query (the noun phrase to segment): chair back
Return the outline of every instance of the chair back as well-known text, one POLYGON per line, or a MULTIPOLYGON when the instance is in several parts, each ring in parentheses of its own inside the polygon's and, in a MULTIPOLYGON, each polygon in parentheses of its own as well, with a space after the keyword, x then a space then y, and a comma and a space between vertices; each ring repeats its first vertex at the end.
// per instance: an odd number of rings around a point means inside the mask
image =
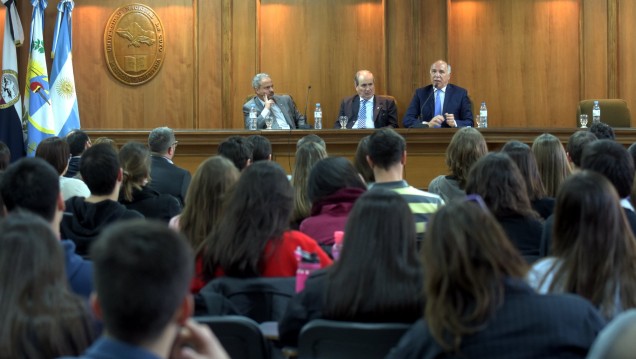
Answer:
POLYGON ((240 316, 206 316, 193 318, 198 322, 209 326, 228 354, 231 359, 266 359, 270 358, 270 349, 256 322, 248 318, 240 316))
POLYGON ((367 359, 384 358, 399 341, 403 334, 410 328, 412 324, 396 323, 363 323, 335 321, 319 319, 311 321, 303 327, 300 334, 298 352, 300 359, 326 358, 336 359, 341 358, 363 358, 367 359))
MULTIPOLYGON (((631 127, 631 114, 629 109, 625 100, 621 99, 598 99, 595 101, 599 101, 599 106, 601 110, 601 122, 605 123, 615 128, 618 127, 631 127)), ((576 127, 579 127, 579 114, 588 114, 588 128, 592 123, 592 111, 594 100, 582 100, 579 104, 577 110, 576 123, 575 121, 576 127)))
POLYGON ((267 278, 263 277, 255 278, 242 278, 223 277, 212 280, 200 292, 204 298, 219 295, 225 298, 233 304, 233 308, 241 315, 248 317, 259 323, 267 321, 279 321, 282 317, 290 300, 295 294, 295 277, 289 277, 267 278))
POLYGON ((636 346, 634 343, 636 343, 636 309, 631 309, 622 313, 612 320, 599 334, 596 338, 589 351, 587 358, 592 359, 625 358, 633 357, 636 346))

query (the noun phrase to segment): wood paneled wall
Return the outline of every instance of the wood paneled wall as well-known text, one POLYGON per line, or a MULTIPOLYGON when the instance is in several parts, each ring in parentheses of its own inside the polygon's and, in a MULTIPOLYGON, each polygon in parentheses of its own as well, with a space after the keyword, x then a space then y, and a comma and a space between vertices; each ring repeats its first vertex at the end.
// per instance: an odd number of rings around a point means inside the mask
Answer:
MULTIPOLYGON (((624 98, 636 112, 636 77, 630 74, 635 62, 636 2, 625 0, 311 0, 77 0, 73 16, 75 73, 82 127, 90 129, 150 129, 163 124, 178 129, 243 128, 241 106, 247 94, 253 93, 250 81, 256 72, 269 72, 278 92, 292 94, 300 111, 304 110, 307 86, 312 85, 309 109, 321 101, 327 127, 335 119, 340 100, 354 93, 352 77, 357 70, 365 68, 375 73, 377 93, 396 96, 401 120, 415 89, 429 83, 428 68, 438 58, 448 59, 452 66, 452 82, 467 88, 474 102, 487 101, 490 113, 490 127, 573 127, 578 100, 588 98, 624 98), (146 84, 132 87, 119 83, 106 68, 103 46, 103 35, 107 20, 116 8, 134 2, 142 2, 157 11, 165 28, 167 52, 163 66, 157 76, 146 84)), ((57 2, 49 0, 45 26, 46 47, 50 49, 57 2)), ((32 7, 28 1, 20 1, 18 5, 28 40, 32 7)), ((19 50, 20 70, 24 71, 28 54, 28 43, 19 50)))

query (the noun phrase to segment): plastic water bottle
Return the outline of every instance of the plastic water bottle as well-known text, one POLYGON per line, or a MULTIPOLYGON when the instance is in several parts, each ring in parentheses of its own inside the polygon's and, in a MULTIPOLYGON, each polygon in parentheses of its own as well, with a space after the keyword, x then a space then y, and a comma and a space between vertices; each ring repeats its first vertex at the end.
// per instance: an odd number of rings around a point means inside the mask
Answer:
POLYGON ((249 117, 249 130, 256 130, 257 128, 257 118, 258 116, 257 111, 255 107, 255 105, 252 105, 250 110, 249 117))
POLYGON ((594 101, 594 103, 592 111, 592 115, 593 123, 598 123, 599 121, 600 123, 601 113, 600 107, 598 101, 594 101))
POLYGON ((342 245, 343 241, 344 233, 343 231, 335 231, 334 234, 334 243, 332 247, 332 251, 331 253, 334 260, 338 260, 342 249, 342 245))
POLYGON ((315 120, 314 124, 314 128, 317 129, 322 129, 322 112, 320 103, 316 103, 316 106, 314 114, 314 120, 315 120))
POLYGON ((296 293, 300 292, 304 289, 306 280, 312 273, 320 268, 320 262, 318 257, 316 253, 309 253, 308 256, 306 251, 303 255, 298 265, 296 276, 296 293))
POLYGON ((487 128, 488 126, 487 117, 488 117, 487 113, 488 111, 487 110, 486 103, 484 102, 481 103, 480 112, 480 121, 478 125, 478 127, 483 128, 487 128))

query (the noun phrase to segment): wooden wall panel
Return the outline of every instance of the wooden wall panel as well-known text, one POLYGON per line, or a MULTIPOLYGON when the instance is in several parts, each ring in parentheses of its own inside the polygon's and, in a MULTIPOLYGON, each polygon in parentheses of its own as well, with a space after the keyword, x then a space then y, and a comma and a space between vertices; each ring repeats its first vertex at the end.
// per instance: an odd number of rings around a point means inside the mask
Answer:
POLYGON ((192 123, 186 128, 222 128, 227 126, 224 122, 223 112, 224 98, 223 93, 224 77, 232 71, 225 71, 223 52, 224 47, 223 36, 224 14, 222 0, 200 0, 195 2, 196 15, 195 13, 196 24, 194 28, 196 36, 193 42, 193 55, 196 61, 191 68, 195 82, 194 95, 196 103, 197 115, 192 117, 192 123))
MULTIPOLYGON (((603 1, 581 1, 582 16, 580 26, 582 33, 580 41, 581 45, 581 60, 582 70, 580 75, 581 79, 581 88, 580 99, 607 98, 609 93, 608 84, 608 71, 609 67, 608 60, 608 19, 607 15, 608 11, 607 0, 603 1)), ((630 23, 633 23, 630 18, 630 23)))
POLYGON ((486 100, 489 112, 489 126, 504 127, 569 127, 573 121, 579 99, 579 1, 550 1, 538 0, 518 1, 500 0, 466 1, 451 1, 449 33, 450 58, 454 67, 451 81, 466 87, 476 103, 486 100))
MULTIPOLYGON (((360 69, 368 69, 380 80, 385 77, 386 66, 384 62, 384 5, 382 0, 363 1, 357 0, 261 0, 261 70, 271 75, 277 92, 292 94, 301 113, 304 109, 306 92, 308 84, 312 86, 308 112, 312 113, 316 102, 320 102, 323 109, 323 126, 330 129, 334 125, 342 98, 355 94, 353 79, 355 72, 360 69)), ((378 94, 386 93, 386 85, 379 81, 376 90, 378 94)), ((313 115, 308 113, 309 122, 313 124, 313 115)))
POLYGON ((636 67, 636 25, 633 20, 636 16, 636 2, 629 0, 623 0, 619 2, 618 35, 618 46, 619 50, 618 67, 618 97, 626 100, 631 111, 632 115, 632 125, 636 124, 636 77, 631 75, 636 67))

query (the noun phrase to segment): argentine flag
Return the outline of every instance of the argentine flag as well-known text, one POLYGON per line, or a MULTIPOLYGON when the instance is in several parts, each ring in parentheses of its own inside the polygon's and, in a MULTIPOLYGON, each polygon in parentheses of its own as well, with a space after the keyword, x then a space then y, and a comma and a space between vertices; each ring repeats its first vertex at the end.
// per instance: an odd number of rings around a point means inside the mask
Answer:
POLYGON ((44 20, 43 15, 47 4, 47 0, 31 0, 33 7, 31 29, 30 52, 27 69, 26 85, 24 99, 24 113, 23 117, 27 122, 27 155, 33 157, 36 149, 38 145, 43 139, 57 135, 62 126, 57 124, 54 119, 51 104, 49 85, 48 71, 46 65, 43 35, 43 24, 44 20))
POLYGON ((56 126, 57 135, 64 138, 71 130, 80 128, 80 124, 72 61, 72 12, 74 5, 74 1, 70 0, 61 0, 57 6, 58 12, 57 21, 53 41, 51 80, 51 100, 53 113, 56 125, 57 126, 63 126, 59 130, 56 126))

